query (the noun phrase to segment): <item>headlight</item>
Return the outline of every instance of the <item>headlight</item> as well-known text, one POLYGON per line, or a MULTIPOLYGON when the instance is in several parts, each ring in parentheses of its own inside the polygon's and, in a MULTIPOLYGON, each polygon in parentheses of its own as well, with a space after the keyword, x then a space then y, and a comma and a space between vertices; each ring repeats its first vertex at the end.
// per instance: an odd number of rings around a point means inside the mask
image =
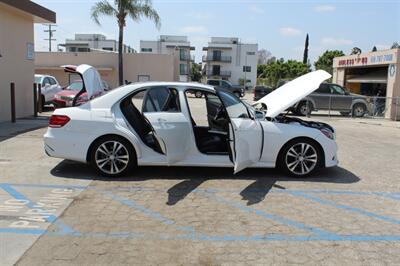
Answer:
POLYGON ((334 140, 335 138, 335 133, 328 129, 324 128, 320 130, 324 135, 330 139, 334 140))

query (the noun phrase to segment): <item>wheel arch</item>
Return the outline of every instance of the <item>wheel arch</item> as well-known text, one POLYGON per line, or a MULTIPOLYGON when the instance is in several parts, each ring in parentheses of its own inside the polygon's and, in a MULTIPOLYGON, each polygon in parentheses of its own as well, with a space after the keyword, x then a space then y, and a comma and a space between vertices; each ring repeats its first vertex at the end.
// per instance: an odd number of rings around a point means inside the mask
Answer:
POLYGON ((284 148, 293 142, 301 140, 307 140, 312 142, 316 145, 320 152, 322 157, 320 161, 320 163, 319 167, 325 167, 326 163, 325 162, 325 151, 322 146, 316 139, 309 137, 304 136, 300 136, 291 139, 286 142, 280 149, 276 159, 276 165, 280 165, 282 159, 283 153, 284 148))
POLYGON ((127 138, 121 135, 117 134, 105 134, 101 136, 100 136, 93 140, 89 147, 87 151, 86 158, 86 162, 89 163, 90 163, 90 161, 91 153, 94 147, 94 144, 98 141, 102 139, 104 139, 112 137, 116 137, 122 139, 126 141, 130 144, 132 149, 136 156, 136 160, 138 160, 138 151, 133 142, 127 138))
POLYGON ((365 106, 366 111, 368 111, 368 105, 366 101, 362 99, 354 99, 352 102, 350 110, 354 110, 353 109, 356 104, 361 104, 365 106))

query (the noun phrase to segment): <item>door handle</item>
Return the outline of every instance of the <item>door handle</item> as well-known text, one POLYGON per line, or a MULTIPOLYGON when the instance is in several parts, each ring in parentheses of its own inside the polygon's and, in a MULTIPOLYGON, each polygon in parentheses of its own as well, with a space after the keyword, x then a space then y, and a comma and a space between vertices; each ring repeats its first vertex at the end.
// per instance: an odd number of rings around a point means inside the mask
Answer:
POLYGON ((167 122, 167 120, 166 119, 158 118, 158 122, 167 122))

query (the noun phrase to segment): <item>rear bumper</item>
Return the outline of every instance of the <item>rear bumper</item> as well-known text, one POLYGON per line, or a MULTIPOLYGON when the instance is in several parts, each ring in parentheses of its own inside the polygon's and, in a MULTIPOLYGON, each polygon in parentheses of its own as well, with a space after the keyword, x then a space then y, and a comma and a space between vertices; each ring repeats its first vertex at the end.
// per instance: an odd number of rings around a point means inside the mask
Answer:
POLYGON ((89 146, 91 142, 88 138, 85 138, 82 134, 66 131, 62 129, 54 128, 48 128, 48 129, 43 138, 44 142, 44 149, 46 154, 51 157, 66 159, 83 162, 86 162, 86 157, 89 146))

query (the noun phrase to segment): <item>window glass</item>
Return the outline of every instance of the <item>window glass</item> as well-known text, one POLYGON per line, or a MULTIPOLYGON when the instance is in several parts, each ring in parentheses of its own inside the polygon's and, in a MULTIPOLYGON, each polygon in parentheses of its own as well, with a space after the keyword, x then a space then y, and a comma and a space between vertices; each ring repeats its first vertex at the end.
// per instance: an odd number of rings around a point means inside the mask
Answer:
POLYGON ((57 83, 56 82, 53 78, 49 78, 50 84, 52 85, 56 85, 57 83))
POLYGON ((330 93, 330 89, 328 85, 329 84, 321 84, 319 88, 316 91, 316 93, 321 93, 328 94, 330 93))
POLYGON ((230 84, 229 83, 225 81, 221 81, 221 83, 222 87, 227 88, 231 87, 230 86, 230 84))
POLYGON ((219 81, 217 80, 209 80, 208 83, 209 85, 218 86, 219 86, 219 81))
POLYGON ((231 94, 220 90, 219 94, 223 103, 224 103, 226 109, 230 118, 249 118, 248 110, 245 106, 238 98, 231 94))
POLYGON ((77 91, 78 91, 82 90, 83 86, 83 83, 80 81, 76 81, 72 83, 68 86, 68 90, 77 91))
POLYGON ((38 76, 33 79, 35 79, 35 83, 40 83, 41 79, 41 77, 38 77, 38 76))
POLYGON ((146 91, 147 90, 143 90, 138 92, 132 96, 131 100, 134 106, 140 111, 144 110, 143 109, 143 103, 146 91))
POLYGON ((251 66, 243 66, 243 72, 251 72, 251 66))
POLYGON ((153 87, 148 90, 145 100, 145 104, 143 112, 180 112, 179 97, 178 91, 174 89, 170 89, 166 87, 153 87))
POLYGON ((332 94, 337 94, 344 95, 345 93, 343 89, 339 86, 335 85, 331 85, 332 94))
POLYGON ((46 79, 45 77, 42 83, 42 86, 45 86, 46 84, 50 84, 50 82, 49 78, 46 77, 46 79))
POLYGON ((180 64, 180 75, 186 75, 187 73, 186 68, 186 64, 180 64))

